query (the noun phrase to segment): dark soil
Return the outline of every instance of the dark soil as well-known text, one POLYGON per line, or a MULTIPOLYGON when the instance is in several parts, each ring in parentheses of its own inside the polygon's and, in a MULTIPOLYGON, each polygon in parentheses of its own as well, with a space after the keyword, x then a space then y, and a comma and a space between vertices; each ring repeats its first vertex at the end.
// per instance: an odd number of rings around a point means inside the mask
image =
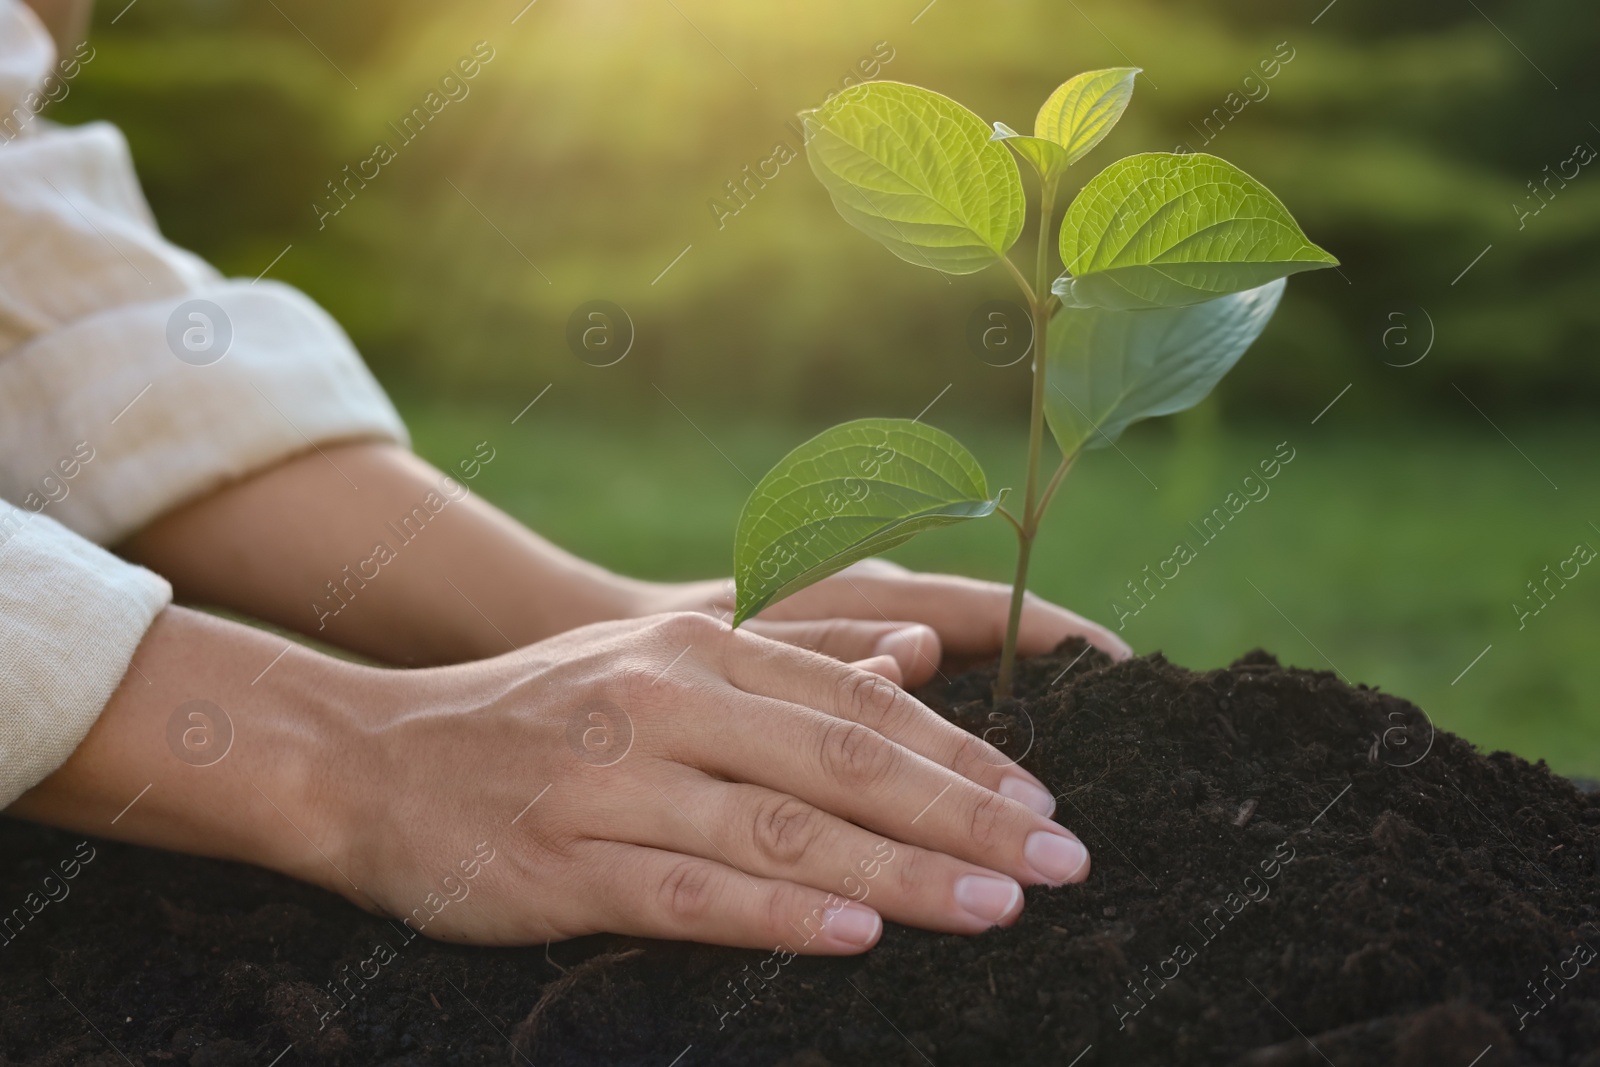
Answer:
MULTIPOLYGON (((97 842, 62 900, 45 904, 0 952, 0 1065, 179 1064, 208 1067, 320 1064, 756 1065, 1189 1064, 1492 1067, 1521 1063, 1600 1067, 1600 907, 1600 800, 1510 754, 1483 756, 1400 699, 1251 654, 1225 670, 1194 674, 1154 656, 1116 666, 1074 644, 1023 666, 1020 703, 995 714, 982 701, 986 677, 969 674, 929 700, 1006 746, 1062 795, 1059 817, 1091 846, 1094 870, 1085 886, 1030 890, 1018 925, 971 939, 892 928, 863 959, 774 961, 773 955, 604 937, 516 952, 403 941, 396 928, 322 893, 253 869, 97 842), (346 981, 381 942, 399 954, 321 1029, 321 1014, 337 1008, 329 983, 346 981)), ((0 908, 20 907, 79 846, 76 837, 0 820, 0 908)))

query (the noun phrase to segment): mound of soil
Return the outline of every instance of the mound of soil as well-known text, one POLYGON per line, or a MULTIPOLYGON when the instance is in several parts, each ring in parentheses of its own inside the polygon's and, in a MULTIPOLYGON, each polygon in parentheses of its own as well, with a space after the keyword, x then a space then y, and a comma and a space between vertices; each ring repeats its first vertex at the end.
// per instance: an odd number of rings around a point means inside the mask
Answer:
POLYGON ((825 960, 604 937, 514 952, 405 941, 395 927, 320 892, 253 869, 129 848, 0 820, 0 908, 28 905, 0 934, 0 1066, 81 1064, 300 1065, 782 1065, 1186 1064, 1495 1067, 1530 1064, 1600 1067, 1600 799, 1512 755, 1483 756, 1400 699, 1251 654, 1225 670, 1195 674, 1154 655, 1115 666, 1076 642, 1022 666, 1018 701, 993 711, 983 699, 989 675, 972 673, 924 697, 967 728, 984 732, 1061 794, 1059 815, 1093 850, 1094 873, 1084 886, 1031 890, 1017 925, 970 939, 892 927, 866 957, 825 960), (377 944, 394 956, 370 979, 377 944))

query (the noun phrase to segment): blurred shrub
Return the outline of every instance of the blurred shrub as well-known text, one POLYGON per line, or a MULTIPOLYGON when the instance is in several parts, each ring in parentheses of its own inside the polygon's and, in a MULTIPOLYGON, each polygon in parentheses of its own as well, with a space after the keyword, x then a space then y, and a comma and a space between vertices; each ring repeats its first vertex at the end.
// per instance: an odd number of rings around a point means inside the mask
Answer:
POLYGON ((272 274, 306 288, 344 322, 384 381, 401 392, 506 395, 508 405, 554 381, 563 405, 660 405, 658 390, 695 412, 741 405, 797 413, 911 415, 951 381, 953 403, 972 413, 1021 410, 1026 370, 988 368, 965 344, 966 320, 983 300, 1011 295, 1000 272, 951 281, 902 263, 840 222, 801 158, 779 164, 795 112, 864 73, 927 84, 1021 129, 1049 90, 1076 70, 1131 62, 1146 68, 1127 119, 1080 169, 1079 182, 1121 154, 1179 146, 1216 151, 1264 179, 1344 268, 1298 280, 1269 334, 1225 386, 1230 410, 1242 414, 1292 404, 1315 408, 1354 378, 1398 404, 1460 404, 1450 382, 1524 406, 1592 402, 1600 391, 1600 365, 1589 354, 1600 319, 1600 165, 1549 182, 1580 141, 1600 147, 1595 66, 1583 1, 1363 4, 1357 0, 1205 3, 924 0, 870 6, 822 0, 801 7, 718 0, 496 0, 471 3, 145 0, 118 17, 119 2, 98 12, 95 58, 51 117, 67 122, 106 117, 127 130, 151 202, 168 234, 235 274, 254 276, 289 245, 272 274), (625 362, 602 371, 575 359, 563 340, 570 312, 595 297, 628 309, 638 338, 625 362), (495 57, 407 144, 395 129, 482 40, 495 57), (383 141, 396 153, 336 217, 321 219, 315 206, 383 141), (1430 318, 1438 338, 1428 359, 1401 370, 1426 344, 1430 318))

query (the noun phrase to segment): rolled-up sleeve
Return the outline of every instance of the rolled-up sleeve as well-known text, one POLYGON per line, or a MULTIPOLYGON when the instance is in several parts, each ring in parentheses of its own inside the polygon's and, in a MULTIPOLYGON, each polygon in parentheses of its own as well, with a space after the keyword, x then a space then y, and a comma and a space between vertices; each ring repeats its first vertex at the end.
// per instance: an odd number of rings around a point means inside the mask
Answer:
POLYGON ((299 453, 334 442, 365 439, 405 442, 401 421, 337 325, 312 301, 286 285, 219 281, 180 301, 165 299, 124 305, 75 320, 0 356, 0 496, 23 504, 76 448, 94 453, 49 512, 64 525, 101 544, 113 544, 175 506, 299 453), (218 361, 200 366, 175 357, 168 344, 168 332, 193 335, 200 342, 229 346, 218 361))
POLYGON ((337 442, 360 440, 407 441, 405 427, 341 328, 307 296, 272 280, 231 280, 162 237, 144 200, 123 135, 107 123, 57 127, 33 113, 49 78, 70 89, 69 73, 91 69, 96 55, 87 44, 64 65, 54 60, 48 37, 30 11, 15 0, 0 0, 0 95, 0 194, 0 497, 25 507, 64 457, 83 447, 94 452, 63 498, 51 501, 49 516, 98 544, 114 544, 172 508, 294 455, 337 442))
POLYGON ((271 279, 231 280, 162 237, 143 197, 123 135, 105 123, 62 128, 39 116, 38 111, 97 58, 89 44, 60 61, 35 15, 16 0, 0 2, 0 521, 0 807, 59 765, 93 724, 170 589, 161 579, 94 546, 116 544, 166 512, 300 453, 351 440, 408 443, 404 424, 343 331, 309 297, 271 279))
POLYGON ((156 574, 126 563, 46 517, 0 502, 0 809, 54 771, 80 743, 127 672, 133 653, 155 616, 170 601, 170 586, 156 574))

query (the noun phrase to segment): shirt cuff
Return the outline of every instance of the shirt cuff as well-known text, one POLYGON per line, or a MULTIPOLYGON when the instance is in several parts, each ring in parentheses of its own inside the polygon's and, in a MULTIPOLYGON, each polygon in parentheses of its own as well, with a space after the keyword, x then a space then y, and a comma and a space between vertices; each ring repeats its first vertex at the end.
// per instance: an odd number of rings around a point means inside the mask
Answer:
POLYGON ((46 505, 60 523, 100 545, 115 543, 171 509, 296 454, 334 443, 369 439, 408 445, 404 424, 340 327, 308 297, 280 283, 225 281, 174 298, 124 306, 70 323, 16 348, 0 360, 0 496, 35 511, 46 505))
POLYGON ((83 740, 126 673, 136 649, 157 614, 171 601, 170 585, 154 573, 125 562, 76 535, 49 518, 0 502, 0 809, 7 806, 58 768, 83 740))

